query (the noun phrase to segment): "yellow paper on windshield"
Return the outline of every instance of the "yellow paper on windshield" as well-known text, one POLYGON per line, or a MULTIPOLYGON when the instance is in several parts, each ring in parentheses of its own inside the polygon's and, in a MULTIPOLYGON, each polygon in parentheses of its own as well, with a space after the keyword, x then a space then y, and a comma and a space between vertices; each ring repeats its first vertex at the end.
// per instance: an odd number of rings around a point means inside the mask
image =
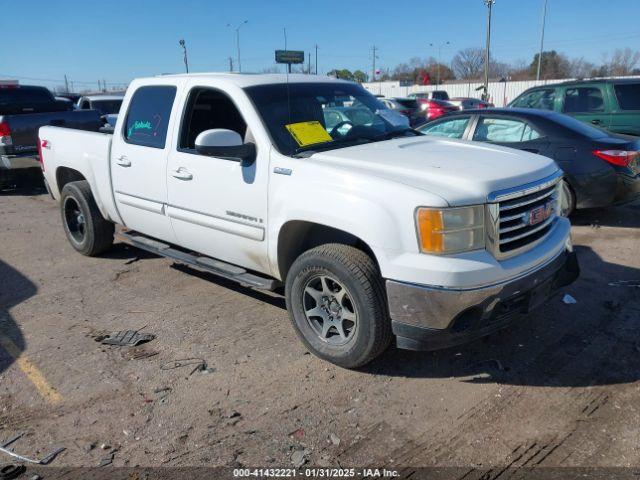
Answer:
POLYGON ((285 125, 288 131, 299 145, 304 147, 305 146, 332 141, 332 138, 318 121, 310 121, 306 122, 303 122, 285 125))

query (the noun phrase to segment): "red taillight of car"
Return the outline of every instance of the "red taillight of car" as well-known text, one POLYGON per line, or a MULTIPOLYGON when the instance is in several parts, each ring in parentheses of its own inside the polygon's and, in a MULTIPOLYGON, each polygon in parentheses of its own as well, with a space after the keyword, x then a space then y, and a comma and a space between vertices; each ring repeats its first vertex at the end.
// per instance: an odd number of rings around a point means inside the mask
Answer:
POLYGON ((40 140, 39 137, 37 142, 38 152, 38 156, 40 165, 43 172, 45 171, 44 161, 42 152, 42 148, 49 148, 48 145, 48 141, 46 140, 40 140))
POLYGON ((591 153, 600 158, 613 165, 625 167, 628 167, 634 159, 638 158, 640 152, 636 151, 612 150, 608 150, 602 151, 596 150, 591 153))
POLYGON ((0 122, 0 146, 7 146, 12 145, 11 130, 7 122, 0 122))

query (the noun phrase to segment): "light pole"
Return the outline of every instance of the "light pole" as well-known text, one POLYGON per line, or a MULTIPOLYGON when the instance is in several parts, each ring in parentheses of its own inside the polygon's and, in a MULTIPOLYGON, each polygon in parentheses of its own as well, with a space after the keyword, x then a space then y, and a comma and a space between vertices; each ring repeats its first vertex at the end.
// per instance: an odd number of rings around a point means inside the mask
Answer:
MULTIPOLYGON (((242 22, 236 27, 234 29, 236 33, 237 58, 238 68, 238 72, 242 72, 241 65, 240 42, 240 37, 239 33, 240 29, 243 25, 248 23, 248 20, 245 20, 242 22)), ((227 27, 229 27, 233 28, 231 24, 227 24, 227 27)))
POLYGON ((484 85, 483 100, 488 101, 489 97, 488 93, 489 73, 490 51, 491 24, 492 7, 496 0, 483 0, 488 9, 487 24, 486 48, 485 51, 485 72, 484 85))
MULTIPOLYGON (((449 41, 444 42, 446 43, 442 43, 438 44, 438 48, 437 69, 437 85, 439 85, 441 76, 440 74, 441 56, 441 51, 443 47, 443 46, 447 46, 451 44, 450 43, 449 41)), ((432 43, 430 43, 431 48, 436 46, 432 43)))
POLYGON ((185 65, 186 73, 189 73, 188 63, 187 52, 186 44, 184 39, 180 39, 182 40, 179 40, 179 45, 183 48, 184 54, 184 61, 185 65))
POLYGON ((541 70, 541 64, 543 52, 544 40, 545 28, 546 18, 547 4, 547 0, 544 0, 543 11, 542 21, 541 38, 539 55, 538 59, 537 72, 536 80, 540 80, 541 70))

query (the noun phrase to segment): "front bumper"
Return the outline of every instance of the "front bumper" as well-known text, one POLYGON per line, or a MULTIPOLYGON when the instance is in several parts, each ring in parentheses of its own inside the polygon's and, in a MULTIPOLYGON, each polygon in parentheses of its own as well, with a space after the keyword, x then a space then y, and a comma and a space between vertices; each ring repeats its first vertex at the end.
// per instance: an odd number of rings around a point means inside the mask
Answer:
POLYGON ((575 281, 580 274, 576 253, 565 250, 549 262, 524 275, 506 282, 474 289, 459 290, 424 286, 387 280, 386 287, 393 332, 396 336, 397 347, 415 350, 434 350, 464 343, 483 336, 506 326, 547 301, 558 289, 575 281))

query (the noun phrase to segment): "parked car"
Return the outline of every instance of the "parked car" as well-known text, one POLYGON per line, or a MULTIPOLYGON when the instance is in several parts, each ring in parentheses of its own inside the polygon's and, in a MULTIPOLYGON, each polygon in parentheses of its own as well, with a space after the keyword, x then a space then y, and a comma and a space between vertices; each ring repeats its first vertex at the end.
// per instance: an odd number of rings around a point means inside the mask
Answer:
POLYGON ((445 115, 459 110, 459 107, 452 104, 447 101, 437 100, 429 100, 420 98, 416 100, 420 106, 421 111, 427 121, 433 120, 445 115))
POLYGON ((498 329, 541 304, 578 275, 578 264, 571 247, 569 220, 558 215, 562 173, 553 160, 527 152, 427 138, 407 126, 405 119, 389 113, 374 96, 356 84, 320 76, 199 74, 163 76, 133 81, 124 99, 121 118, 113 135, 51 127, 40 129, 43 169, 53 197, 59 201, 64 230, 71 246, 83 255, 97 255, 112 247, 115 223, 123 226, 118 238, 139 247, 255 288, 274 289, 284 284, 287 306, 294 329, 306 347, 316 355, 344 367, 360 367, 381 353, 394 337, 401 348, 432 349, 463 343, 498 329), (346 103, 368 111, 373 120, 340 133, 338 123, 329 130, 322 110, 346 103), (499 227, 509 221, 508 232, 499 227))
POLYGON ((43 87, 12 84, 0 87, 0 187, 35 180, 43 182, 37 155, 38 146, 37 135, 38 128, 44 125, 57 125, 86 130, 97 130, 99 126, 99 115, 95 112, 76 112, 70 103, 56 100, 49 90, 43 87))
POLYGON ((456 97, 448 100, 447 102, 457 107, 461 110, 475 109, 486 108, 492 108, 495 106, 493 104, 479 99, 467 97, 456 97))
POLYGON ((407 98, 417 99, 434 100, 441 100, 445 101, 449 100, 449 96, 447 91, 441 90, 433 90, 435 91, 413 92, 408 94, 407 98))
POLYGON ((564 185, 564 214, 568 215, 575 209, 608 206, 614 204, 632 201, 640 196, 640 138, 612 134, 602 129, 596 128, 560 113, 534 109, 509 108, 505 109, 488 109, 458 112, 444 119, 424 125, 419 130, 426 135, 486 142, 503 146, 507 146, 553 158, 565 172, 564 185))
POLYGON ((510 107, 552 110, 570 115, 580 120, 606 129, 614 133, 640 136, 640 79, 599 79, 597 80, 574 81, 535 87, 527 90, 510 103, 510 107))
POLYGON ((77 105, 80 110, 97 110, 100 114, 102 121, 101 127, 106 130, 113 129, 117 120, 117 117, 124 97, 124 93, 115 93, 111 94, 96 94, 83 96, 78 101, 77 105))
POLYGON ((418 103, 415 99, 403 98, 395 97, 397 98, 384 98, 379 100, 386 105, 386 107, 399 113, 407 117, 411 126, 417 126, 425 122, 427 120, 418 103))

